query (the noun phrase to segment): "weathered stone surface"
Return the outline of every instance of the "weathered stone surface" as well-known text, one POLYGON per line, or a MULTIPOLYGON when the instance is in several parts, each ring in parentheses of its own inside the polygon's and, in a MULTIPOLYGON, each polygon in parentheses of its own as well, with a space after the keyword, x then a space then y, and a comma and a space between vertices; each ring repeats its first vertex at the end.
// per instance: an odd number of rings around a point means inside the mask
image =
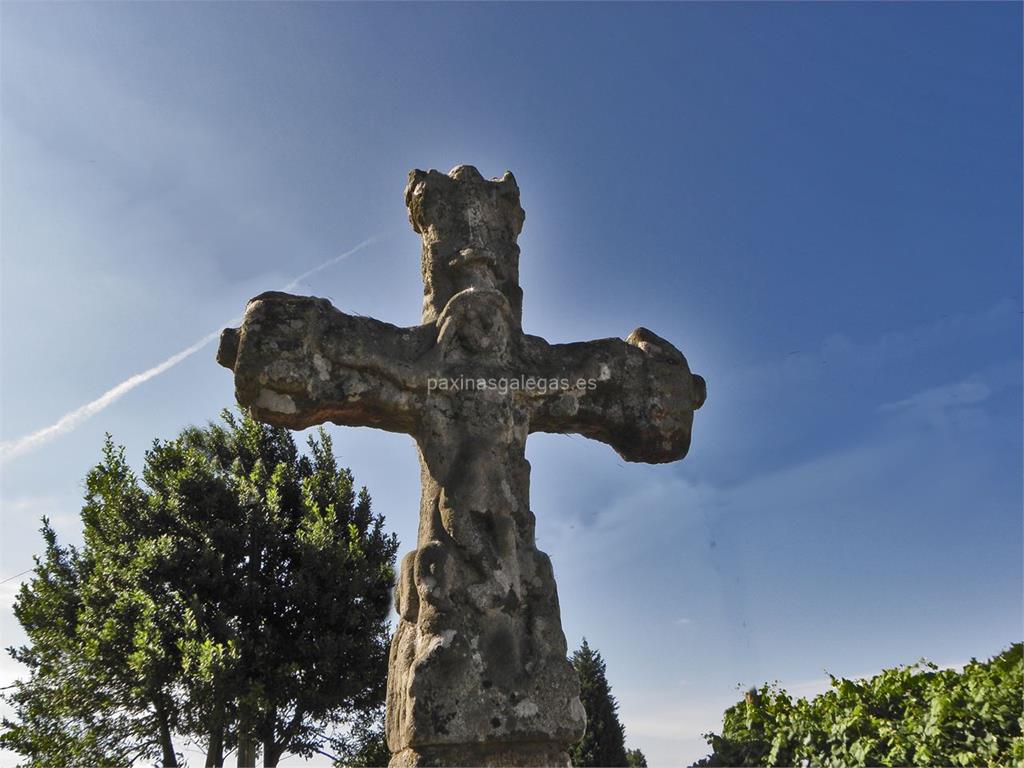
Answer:
POLYGON ((263 421, 298 429, 321 423, 377 427, 414 436, 420 453, 422 493, 417 548, 404 558, 395 596, 400 619, 391 649, 386 726, 393 766, 464 765, 568 765, 567 747, 583 734, 585 719, 574 672, 568 660, 550 559, 536 548, 525 445, 531 431, 577 433, 609 444, 628 461, 667 462, 681 459, 688 452, 694 411, 704 403, 705 385, 674 346, 642 327, 626 338, 557 345, 522 333, 517 240, 524 218, 513 175, 489 181, 468 165, 448 173, 413 171, 405 192, 411 220, 423 241, 422 268, 425 287, 422 324, 408 329, 340 312, 323 299, 267 292, 249 302, 241 328, 224 331, 217 361, 235 372, 237 399, 263 421))

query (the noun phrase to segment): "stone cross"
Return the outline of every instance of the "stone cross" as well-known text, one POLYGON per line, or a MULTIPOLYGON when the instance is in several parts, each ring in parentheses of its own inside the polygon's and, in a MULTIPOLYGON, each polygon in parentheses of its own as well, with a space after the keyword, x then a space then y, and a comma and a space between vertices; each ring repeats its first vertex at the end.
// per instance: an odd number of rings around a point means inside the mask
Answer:
POLYGON ((522 332, 517 239, 525 218, 513 175, 486 181, 474 167, 462 165, 448 173, 412 171, 405 193, 412 228, 422 236, 423 323, 406 328, 338 311, 325 299, 269 292, 249 301, 241 328, 223 331, 217 361, 234 371, 237 400, 259 420, 297 430, 324 423, 378 428, 412 435, 419 449, 422 490, 417 548, 403 558, 395 596, 400 619, 390 650, 386 726, 392 766, 568 766, 568 747, 582 737, 586 720, 574 671, 568 660, 551 562, 536 546, 525 445, 531 432, 574 433, 605 442, 630 462, 672 462, 687 455, 694 412, 705 402, 705 384, 675 347, 643 327, 627 337, 557 345, 522 332))

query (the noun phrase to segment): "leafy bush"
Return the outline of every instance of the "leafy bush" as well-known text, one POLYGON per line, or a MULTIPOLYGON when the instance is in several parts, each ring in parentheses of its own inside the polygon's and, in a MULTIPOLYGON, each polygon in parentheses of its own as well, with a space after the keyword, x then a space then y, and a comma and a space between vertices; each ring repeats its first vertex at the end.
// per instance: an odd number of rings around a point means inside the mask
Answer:
POLYGON ((1018 643, 986 662, 971 661, 962 671, 943 669, 927 661, 886 670, 869 680, 850 680, 831 677, 831 690, 811 700, 793 698, 775 683, 748 692, 744 698, 725 712, 722 733, 704 734, 713 752, 696 766, 763 766, 786 765, 836 766, 895 766, 918 765, 986 766, 1024 765, 1024 644, 1018 643))

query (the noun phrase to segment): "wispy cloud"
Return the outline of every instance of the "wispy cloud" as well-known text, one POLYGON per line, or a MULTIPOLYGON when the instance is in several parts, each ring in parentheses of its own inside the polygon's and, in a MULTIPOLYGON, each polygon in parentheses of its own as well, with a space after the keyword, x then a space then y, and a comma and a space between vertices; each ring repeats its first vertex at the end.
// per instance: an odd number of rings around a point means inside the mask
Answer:
POLYGON ((37 517, 48 514, 52 511, 61 508, 62 500, 60 496, 42 495, 34 495, 21 497, 4 501, 4 511, 11 516, 28 517, 37 517))
POLYGON ((926 413, 940 412, 951 409, 975 406, 1010 388, 1020 388, 1021 360, 1015 359, 973 373, 962 379, 945 383, 916 392, 905 398, 881 404, 879 408, 879 412, 896 414, 909 412, 926 413))
MULTIPOLYGON (((172 368, 205 347, 220 335, 222 328, 218 328, 153 367, 131 376, 105 392, 95 399, 67 413, 51 425, 17 439, 0 443, 0 465, 30 452, 61 435, 66 434, 105 409, 132 390, 172 368)), ((351 256, 380 239, 376 235, 361 242, 354 247, 297 276, 283 287, 284 291, 292 290, 305 279, 351 256)), ((239 322, 239 318, 233 318, 222 325, 231 325, 239 322)))
POLYGON ((981 375, 974 375, 969 378, 956 382, 926 389, 902 400, 882 404, 878 410, 885 412, 894 412, 906 410, 932 410, 981 403, 987 399, 993 391, 981 375))
MULTIPOLYGON (((70 510, 77 510, 78 502, 77 497, 64 495, 32 495, 9 499, 3 499, 3 514, 6 519, 39 520, 43 517, 47 518, 54 529, 63 534, 73 534, 79 530, 80 515, 70 510)), ((10 576, 12 568, 6 562, 0 572, 0 579, 10 576)))
POLYGON ((633 740, 657 738, 685 744, 691 749, 703 750, 703 740, 697 733, 720 729, 722 713, 738 699, 741 694, 730 692, 709 697, 706 701, 694 701, 680 695, 679 690, 651 691, 631 691, 625 688, 619 695, 622 718, 626 726, 628 740, 633 740))
POLYGON ((886 369, 898 362, 949 349, 953 344, 968 345, 1014 328, 1019 321, 1019 307, 1012 300, 1004 299, 982 310, 947 316, 903 330, 890 331, 870 339, 857 340, 846 334, 834 334, 791 351, 785 355, 725 371, 715 389, 737 389, 761 402, 765 400, 777 401, 780 393, 789 393, 796 387, 806 388, 815 382, 831 376, 860 375, 886 369), (757 382, 757 387, 751 387, 749 382, 757 382))

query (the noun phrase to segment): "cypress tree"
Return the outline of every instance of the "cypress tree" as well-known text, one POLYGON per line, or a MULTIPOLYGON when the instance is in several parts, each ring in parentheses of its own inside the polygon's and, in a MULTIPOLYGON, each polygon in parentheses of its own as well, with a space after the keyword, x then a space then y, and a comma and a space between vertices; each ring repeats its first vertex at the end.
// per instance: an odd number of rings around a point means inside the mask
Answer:
POLYGON ((618 704, 612 693, 606 677, 606 665, 599 652, 591 648, 584 637, 581 647, 573 653, 571 660, 579 678, 582 702, 587 715, 587 727, 583 738, 569 750, 573 765, 582 767, 591 766, 626 766, 628 761, 625 746, 624 729, 618 717, 618 704))

